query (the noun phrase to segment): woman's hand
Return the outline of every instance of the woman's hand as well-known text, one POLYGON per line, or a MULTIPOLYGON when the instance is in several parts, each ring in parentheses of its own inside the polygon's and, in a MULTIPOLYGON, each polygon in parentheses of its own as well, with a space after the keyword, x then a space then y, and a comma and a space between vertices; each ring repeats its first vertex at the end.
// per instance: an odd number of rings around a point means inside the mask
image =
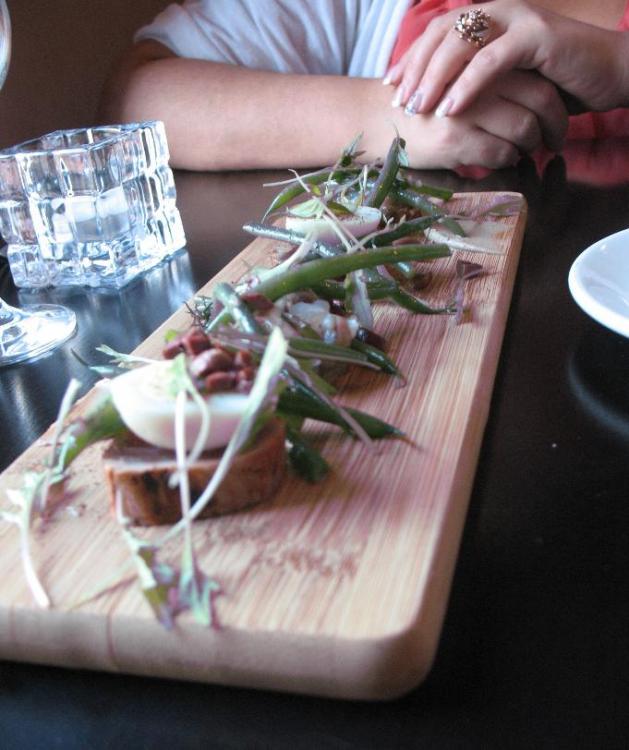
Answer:
POLYGON ((430 112, 437 106, 436 114, 443 117, 463 113, 489 85, 510 70, 519 69, 536 70, 577 101, 583 109, 602 111, 629 104, 629 33, 611 31, 563 17, 519 0, 496 0, 481 7, 492 18, 484 47, 479 48, 459 37, 453 27, 464 8, 456 10, 435 18, 397 64, 390 69, 384 81, 397 86, 393 104, 406 105, 409 114, 430 112))
POLYGON ((497 82, 489 86, 463 114, 441 119, 432 114, 404 118, 407 123, 398 126, 406 141, 410 160, 425 168, 430 166, 456 168, 469 165, 499 168, 514 164, 523 153, 531 153, 544 143, 552 152, 561 150, 568 125, 568 114, 555 86, 536 74, 525 71, 510 71, 497 82))

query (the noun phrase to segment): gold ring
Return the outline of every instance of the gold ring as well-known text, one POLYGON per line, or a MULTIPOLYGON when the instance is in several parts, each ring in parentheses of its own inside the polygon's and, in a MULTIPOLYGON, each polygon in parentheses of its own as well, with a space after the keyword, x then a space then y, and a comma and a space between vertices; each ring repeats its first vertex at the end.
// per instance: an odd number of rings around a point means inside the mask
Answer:
POLYGON ((475 9, 461 14, 454 25, 453 30, 458 34, 459 38, 479 48, 484 47, 491 23, 491 16, 480 9, 475 9))

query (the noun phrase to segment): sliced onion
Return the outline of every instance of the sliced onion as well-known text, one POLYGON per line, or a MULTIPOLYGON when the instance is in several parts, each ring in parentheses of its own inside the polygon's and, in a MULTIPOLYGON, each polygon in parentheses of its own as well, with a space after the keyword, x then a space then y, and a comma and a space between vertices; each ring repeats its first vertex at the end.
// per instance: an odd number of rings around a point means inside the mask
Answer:
MULTIPOLYGON (((339 239, 330 224, 330 220, 322 217, 306 217, 289 214, 286 218, 286 228, 322 242, 338 243, 339 239)), ((375 231, 379 226, 382 216, 381 211, 375 207, 359 206, 353 213, 337 217, 338 223, 355 237, 359 238, 375 231)))

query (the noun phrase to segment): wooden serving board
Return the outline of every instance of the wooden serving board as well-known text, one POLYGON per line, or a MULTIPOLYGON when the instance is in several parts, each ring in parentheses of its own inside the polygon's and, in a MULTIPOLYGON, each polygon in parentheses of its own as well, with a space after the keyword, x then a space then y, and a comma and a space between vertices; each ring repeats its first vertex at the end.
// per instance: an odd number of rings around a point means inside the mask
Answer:
MULTIPOLYGON (((403 389, 385 375, 364 371, 350 375, 340 401, 372 413, 402 428, 411 440, 381 440, 372 450, 330 428, 310 430, 334 470, 321 484, 309 485, 291 476, 273 501, 236 515, 195 523, 195 543, 202 569, 219 582, 223 593, 217 598, 218 628, 204 628, 186 615, 168 632, 154 618, 129 568, 127 547, 107 505, 100 460, 102 448, 95 445, 75 462, 64 501, 44 527, 35 526, 33 540, 36 563, 54 606, 42 610, 34 602, 21 569, 17 528, 0 521, 0 656, 6 659, 359 699, 382 699, 397 696, 417 685, 428 672, 436 650, 485 424, 526 220, 526 208, 518 215, 494 219, 493 254, 454 253, 454 257, 431 264, 435 276, 427 296, 434 303, 447 301, 454 291, 454 265, 459 257, 484 264, 484 275, 466 284, 466 302, 471 309, 458 326, 451 316, 416 316, 387 304, 378 305, 377 328, 390 343, 390 352, 409 380, 403 389), (108 581, 121 579, 119 584, 85 603, 85 599, 108 581)), ((237 281, 250 266, 268 264, 274 242, 257 239, 202 289, 207 292, 217 280, 237 281)), ((20 485, 22 471, 42 464, 50 431, 0 476, 1 503, 7 487, 20 485)), ((161 349, 166 329, 188 327, 189 315, 183 308, 143 343, 137 352, 155 356, 161 349)), ((497 193, 458 194, 455 209, 462 213, 484 208, 497 200, 497 193)), ((162 537, 163 530, 147 530, 146 539, 162 537)))

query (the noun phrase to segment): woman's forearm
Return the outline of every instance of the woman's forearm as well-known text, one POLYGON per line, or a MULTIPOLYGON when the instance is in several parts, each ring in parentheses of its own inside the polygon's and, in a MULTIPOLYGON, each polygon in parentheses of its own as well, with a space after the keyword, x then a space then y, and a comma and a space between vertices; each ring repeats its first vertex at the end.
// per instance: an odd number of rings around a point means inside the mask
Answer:
POLYGON ((344 147, 363 129, 362 147, 366 149, 365 159, 383 155, 394 133, 393 121, 402 117, 391 109, 388 95, 377 80, 336 76, 286 75, 197 60, 169 56, 159 59, 131 60, 122 66, 108 84, 99 117, 113 121, 159 119, 165 122, 173 165, 180 168, 214 170, 275 167, 311 167, 333 162, 344 147))
POLYGON ((362 133, 360 148, 367 163, 383 156, 396 132, 405 139, 409 165, 418 168, 453 168, 474 163, 494 169, 515 163, 520 152, 533 150, 541 141, 560 142, 564 131, 564 109, 553 86, 538 79, 517 85, 519 96, 509 96, 509 91, 490 91, 478 107, 460 118, 439 119, 433 115, 407 117, 400 108, 391 108, 390 92, 379 80, 333 76, 281 74, 186 58, 178 58, 156 42, 146 42, 133 49, 107 84, 99 117, 103 121, 125 122, 159 118, 165 123, 173 167, 195 170, 218 170, 289 167, 308 168, 333 163, 344 148, 362 133))

